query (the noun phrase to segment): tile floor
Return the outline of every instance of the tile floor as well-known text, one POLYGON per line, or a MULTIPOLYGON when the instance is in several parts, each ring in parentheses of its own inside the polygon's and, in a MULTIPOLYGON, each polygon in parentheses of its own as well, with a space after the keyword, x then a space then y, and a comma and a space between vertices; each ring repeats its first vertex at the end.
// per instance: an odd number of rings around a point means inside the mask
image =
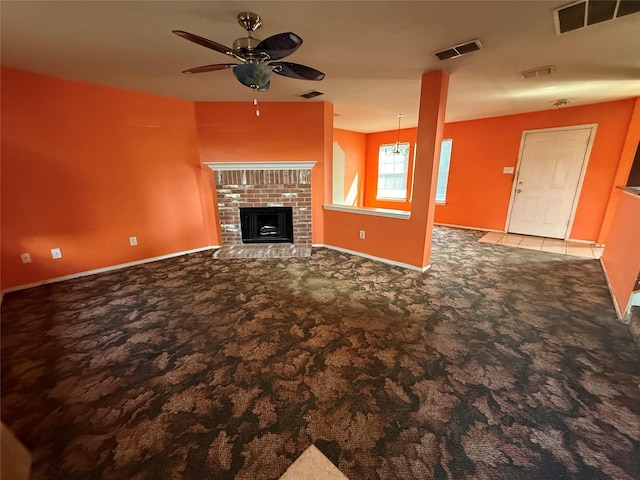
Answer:
POLYGON ((585 258, 600 259, 605 246, 579 242, 567 241, 558 239, 497 232, 489 232, 479 240, 481 242, 508 246, 563 254, 585 258))
POLYGON ((349 480, 339 469, 312 444, 308 449, 303 452, 298 459, 294 462, 279 480, 349 480))

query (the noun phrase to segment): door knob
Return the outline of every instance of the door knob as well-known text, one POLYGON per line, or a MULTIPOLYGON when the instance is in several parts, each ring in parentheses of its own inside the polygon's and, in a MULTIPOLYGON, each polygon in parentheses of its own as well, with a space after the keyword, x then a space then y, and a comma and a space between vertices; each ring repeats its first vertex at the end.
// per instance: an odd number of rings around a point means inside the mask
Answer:
POLYGON ((523 191, 521 189, 517 189, 516 192, 516 193, 520 193, 523 191))

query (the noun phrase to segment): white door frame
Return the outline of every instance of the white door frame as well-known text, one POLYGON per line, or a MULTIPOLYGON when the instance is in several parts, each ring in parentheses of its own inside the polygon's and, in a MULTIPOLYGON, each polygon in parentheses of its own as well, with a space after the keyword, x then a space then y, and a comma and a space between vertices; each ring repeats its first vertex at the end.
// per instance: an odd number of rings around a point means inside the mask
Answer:
POLYGON ((512 188, 504 231, 508 233, 508 230, 511 218, 517 184, 516 180, 519 176, 526 135, 532 133, 540 133, 591 128, 591 130, 579 179, 576 189, 568 225, 563 239, 568 240, 572 229, 584 179, 586 172, 598 124, 584 124, 582 125, 576 125, 565 127, 554 127, 541 129, 525 130, 522 133, 516 168, 512 182, 512 188))

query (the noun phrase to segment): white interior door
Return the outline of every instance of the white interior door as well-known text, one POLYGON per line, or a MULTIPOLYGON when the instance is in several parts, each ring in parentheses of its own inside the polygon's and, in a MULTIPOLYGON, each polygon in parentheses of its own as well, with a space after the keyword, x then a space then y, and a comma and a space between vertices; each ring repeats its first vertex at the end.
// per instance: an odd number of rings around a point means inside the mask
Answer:
POLYGON ((592 128, 581 128, 525 133, 523 140, 522 153, 512 201, 508 232, 555 238, 565 238, 578 196, 578 190, 585 165, 592 128))

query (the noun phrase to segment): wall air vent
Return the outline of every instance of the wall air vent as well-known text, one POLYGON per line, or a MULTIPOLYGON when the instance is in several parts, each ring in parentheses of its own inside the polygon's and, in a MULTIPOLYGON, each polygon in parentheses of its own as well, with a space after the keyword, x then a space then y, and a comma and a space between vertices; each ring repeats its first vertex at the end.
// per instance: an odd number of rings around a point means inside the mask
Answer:
POLYGON ((557 34, 560 34, 579 29, 591 25, 634 13, 640 12, 640 0, 580 0, 554 10, 554 22, 557 34))
POLYGON ((322 95, 324 95, 324 93, 316 90, 313 90, 306 93, 299 95, 302 97, 308 99, 316 97, 322 95))
POLYGON ((478 39, 476 39, 451 47, 444 49, 434 53, 435 56, 442 60, 458 57, 471 52, 479 50, 484 47, 483 46, 478 39))
POLYGON ((554 72, 554 66, 544 66, 546 67, 541 67, 534 69, 521 72, 520 73, 523 79, 525 79, 542 76, 548 75, 554 72))

